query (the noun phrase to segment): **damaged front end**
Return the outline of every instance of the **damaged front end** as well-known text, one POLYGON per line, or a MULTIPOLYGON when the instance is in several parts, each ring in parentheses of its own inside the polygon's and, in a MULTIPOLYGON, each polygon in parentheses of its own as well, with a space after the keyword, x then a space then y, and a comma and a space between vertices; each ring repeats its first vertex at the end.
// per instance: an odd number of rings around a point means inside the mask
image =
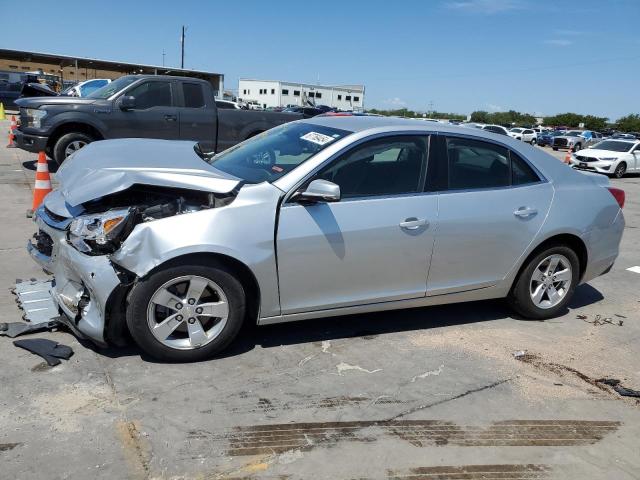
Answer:
MULTIPOLYGON (((206 176, 208 165, 198 158, 196 177, 200 177, 203 190, 198 190, 198 182, 178 181, 176 186, 171 187, 171 177, 187 177, 194 171, 194 166, 178 169, 154 168, 143 166, 136 168, 135 163, 120 167, 116 166, 88 171, 84 165, 73 168, 79 160, 89 161, 88 154, 101 152, 93 143, 80 151, 64 165, 57 177, 61 187, 47 196, 33 216, 39 229, 27 246, 30 255, 45 271, 53 276, 49 290, 53 302, 65 316, 61 320, 77 334, 101 345, 123 343, 125 331, 124 317, 127 292, 137 277, 114 261, 113 256, 136 226, 170 217, 228 205, 236 196, 238 182, 222 179, 220 189, 211 184, 220 176, 216 171, 206 176), (82 202, 74 205, 68 201, 82 191, 82 202), (115 181, 110 185, 104 181, 110 175, 115 181), (93 187, 95 194, 92 199, 88 193, 93 187), (136 181, 149 183, 132 183, 131 176, 136 181)), ((111 142, 96 142, 105 145, 111 142)))

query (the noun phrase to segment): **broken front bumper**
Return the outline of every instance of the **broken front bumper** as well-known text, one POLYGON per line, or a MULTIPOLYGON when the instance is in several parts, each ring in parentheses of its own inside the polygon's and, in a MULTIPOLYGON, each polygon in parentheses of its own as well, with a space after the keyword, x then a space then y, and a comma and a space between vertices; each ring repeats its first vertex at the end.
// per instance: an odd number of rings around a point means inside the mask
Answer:
POLYGON ((43 249, 39 241, 37 246, 29 240, 27 248, 32 258, 48 273, 54 277, 50 291, 53 301, 68 319, 67 323, 71 328, 99 344, 106 344, 104 332, 107 307, 109 298, 121 283, 115 270, 107 256, 89 256, 79 252, 68 243, 66 236, 66 229, 62 229, 64 224, 48 215, 43 205, 36 212, 34 217, 40 231, 38 235, 47 235, 52 239, 51 249, 43 249))

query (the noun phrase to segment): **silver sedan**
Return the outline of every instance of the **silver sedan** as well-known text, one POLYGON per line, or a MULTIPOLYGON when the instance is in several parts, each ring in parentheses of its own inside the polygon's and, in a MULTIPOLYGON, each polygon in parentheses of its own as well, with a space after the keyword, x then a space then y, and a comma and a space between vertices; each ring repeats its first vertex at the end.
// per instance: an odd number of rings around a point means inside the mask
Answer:
POLYGON ((61 187, 49 195, 37 213, 37 242, 28 244, 31 254, 55 279, 49 292, 72 330, 101 344, 122 342, 128 331, 143 350, 161 359, 188 361, 210 357, 227 347, 240 331, 243 322, 267 324, 374 311, 407 308, 505 297, 522 318, 546 319, 564 312, 577 286, 609 271, 616 259, 624 226, 624 191, 609 187, 607 177, 575 171, 540 150, 505 136, 479 130, 407 120, 360 116, 321 116, 280 126, 214 156, 192 142, 130 139, 95 142, 74 154, 56 174, 61 187))

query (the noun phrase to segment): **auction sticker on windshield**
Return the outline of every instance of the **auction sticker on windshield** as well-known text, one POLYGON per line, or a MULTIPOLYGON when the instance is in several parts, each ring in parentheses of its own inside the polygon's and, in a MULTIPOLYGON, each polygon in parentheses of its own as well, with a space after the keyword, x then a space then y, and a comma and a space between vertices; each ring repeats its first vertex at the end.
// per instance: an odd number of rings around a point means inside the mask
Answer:
POLYGON ((300 138, 322 146, 334 140, 334 138, 330 136, 315 132, 309 132, 300 138))

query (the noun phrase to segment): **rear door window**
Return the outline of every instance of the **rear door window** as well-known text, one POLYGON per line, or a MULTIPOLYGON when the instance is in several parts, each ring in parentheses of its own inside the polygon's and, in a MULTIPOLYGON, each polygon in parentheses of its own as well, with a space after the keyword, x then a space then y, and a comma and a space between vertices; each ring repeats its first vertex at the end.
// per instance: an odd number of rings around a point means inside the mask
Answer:
POLYGON ((539 177, 531 167, 519 156, 512 151, 510 151, 510 155, 512 176, 512 185, 522 185, 534 183, 541 181, 539 177))
POLYGON ((456 190, 504 187, 511 184, 509 160, 509 152, 505 147, 481 141, 462 138, 447 138, 447 148, 449 189, 456 190))
POLYGON ((184 106, 188 108, 200 108, 205 106, 204 94, 203 93, 202 85, 195 83, 182 83, 183 94, 184 98, 184 106))

